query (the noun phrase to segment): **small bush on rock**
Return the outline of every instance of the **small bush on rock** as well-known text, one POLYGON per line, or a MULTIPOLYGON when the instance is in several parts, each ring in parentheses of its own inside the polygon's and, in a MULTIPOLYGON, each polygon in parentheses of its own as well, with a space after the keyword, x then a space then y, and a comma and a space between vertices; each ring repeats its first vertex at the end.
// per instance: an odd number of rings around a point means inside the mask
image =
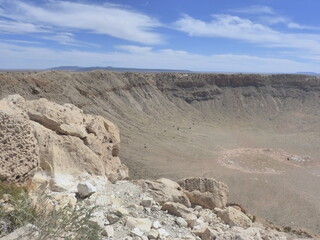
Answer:
POLYGON ((0 182, 0 199, 3 199, 4 195, 6 199, 1 201, 0 210, 0 238, 12 232, 17 229, 30 223, 35 226, 29 234, 32 235, 32 239, 40 240, 55 239, 78 240, 82 239, 95 240, 99 240, 100 230, 101 230, 99 226, 90 222, 94 209, 95 208, 87 208, 84 206, 80 206, 72 207, 71 205, 61 206, 55 206, 49 207, 48 202, 49 197, 39 197, 36 204, 30 199, 26 190, 18 187, 5 185, 0 182))

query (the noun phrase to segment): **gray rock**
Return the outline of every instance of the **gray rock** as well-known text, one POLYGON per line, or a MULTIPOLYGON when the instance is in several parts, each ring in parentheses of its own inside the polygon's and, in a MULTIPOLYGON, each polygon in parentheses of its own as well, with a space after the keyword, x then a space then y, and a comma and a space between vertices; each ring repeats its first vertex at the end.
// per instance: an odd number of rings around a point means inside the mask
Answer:
POLYGON ((78 193, 81 198, 89 197, 91 195, 96 192, 96 189, 91 183, 87 182, 82 182, 83 183, 79 183, 77 186, 78 193))
POLYGON ((152 205, 154 201, 152 198, 146 197, 142 199, 141 204, 143 206, 147 208, 150 208, 152 205))
POLYGON ((114 237, 114 230, 113 226, 105 226, 102 231, 101 234, 102 236, 111 237, 111 238, 114 237))
POLYGON ((183 204, 186 206, 190 207, 191 205, 189 200, 179 185, 179 184, 169 179, 163 178, 162 178, 155 181, 145 180, 139 180, 137 183, 142 186, 143 190, 151 194, 154 200, 160 204, 161 205, 166 202, 168 201, 173 202, 178 202, 183 204))
POLYGON ((181 217, 177 217, 175 220, 175 221, 179 227, 187 227, 188 225, 188 223, 181 217))
POLYGON ((159 234, 159 238, 161 239, 166 238, 170 235, 164 228, 161 228, 157 230, 159 234))
POLYGON ((144 232, 139 229, 140 228, 134 227, 131 232, 132 237, 133 236, 136 236, 140 237, 144 235, 144 232))
POLYGON ((125 226, 131 229, 137 228, 146 233, 148 233, 150 231, 152 224, 150 220, 151 219, 145 218, 138 218, 128 217, 126 222, 125 226))
POLYGON ((202 240, 215 240, 216 238, 219 234, 218 232, 210 228, 207 228, 204 232, 201 237, 202 240))
POLYGON ((224 209, 217 212, 218 217, 219 217, 226 223, 232 227, 233 226, 238 226, 243 228, 247 228, 251 226, 252 225, 252 221, 250 220, 248 216, 247 216, 242 212, 232 207, 228 207, 224 209))
POLYGON ((226 206, 228 194, 229 190, 227 185, 221 182, 211 178, 187 178, 177 181, 180 185, 185 191, 185 193, 192 204, 199 205, 206 208, 213 209, 216 207, 224 208, 226 206))
POLYGON ((153 222, 152 226, 154 229, 158 229, 162 227, 161 223, 157 220, 153 222))
POLYGON ((192 227, 195 225, 197 218, 193 212, 192 210, 181 204, 179 203, 167 202, 162 206, 162 210, 166 210, 170 213, 176 216, 184 218, 190 227, 192 227))
POLYGON ((147 236, 148 236, 149 239, 157 239, 159 235, 158 231, 154 229, 151 229, 147 236))
POLYGON ((115 214, 111 213, 107 215, 107 218, 111 225, 112 224, 113 224, 119 221, 120 219, 120 217, 115 214))

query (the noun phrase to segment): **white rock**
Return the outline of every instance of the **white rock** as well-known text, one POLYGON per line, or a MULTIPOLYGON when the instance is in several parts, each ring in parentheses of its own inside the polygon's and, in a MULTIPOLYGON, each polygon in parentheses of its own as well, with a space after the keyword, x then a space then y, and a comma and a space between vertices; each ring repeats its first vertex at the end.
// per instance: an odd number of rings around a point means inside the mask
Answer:
POLYGON ((117 207, 119 207, 124 204, 123 203, 122 199, 118 198, 116 198, 112 197, 111 200, 111 202, 112 206, 116 208, 117 207))
POLYGON ((152 210, 150 211, 158 211, 162 208, 160 206, 156 205, 152 205, 150 209, 152 210))
POLYGON ((177 217, 175 220, 175 221, 179 227, 187 227, 188 225, 188 223, 181 217, 177 217))
POLYGON ((112 214, 108 214, 107 217, 107 218, 111 225, 112 224, 113 224, 119 221, 120 219, 120 217, 115 214, 111 213, 112 214))
POLYGON ((201 237, 202 237, 202 240, 213 240, 217 238, 215 237, 217 237, 219 233, 216 231, 210 228, 207 228, 204 232, 201 237))
POLYGON ((158 229, 162 227, 161 223, 157 220, 153 222, 152 226, 154 229, 158 229))
POLYGON ((87 182, 81 182, 83 183, 79 183, 77 186, 78 193, 80 197, 84 198, 89 196, 96 192, 96 189, 91 183, 87 182))
POLYGON ((161 228, 157 230, 159 234, 159 238, 162 239, 160 238, 165 238, 169 236, 170 234, 163 228, 161 228))
POLYGON ((149 233, 148 234, 148 238, 151 239, 157 239, 159 235, 158 231, 154 229, 151 229, 149 233))
POLYGON ((131 232, 132 235, 135 236, 139 236, 139 237, 143 236, 144 232, 139 229, 139 228, 136 227, 134 228, 133 229, 131 232))
POLYGON ((243 228, 247 228, 251 226, 252 225, 252 221, 242 212, 235 208, 231 207, 227 207, 227 208, 217 212, 217 215, 225 222, 231 227, 234 226, 238 226, 243 228))
POLYGON ((120 217, 121 217, 125 216, 129 214, 129 212, 126 208, 122 207, 117 207, 112 210, 110 212, 120 217))
POLYGON ((131 229, 138 228, 142 231, 146 233, 148 233, 150 231, 152 224, 150 220, 151 219, 145 218, 138 218, 128 217, 125 226, 131 229))
POLYGON ((133 240, 133 238, 131 236, 127 236, 122 239, 123 240, 133 240))
POLYGON ((190 227, 194 227, 196 223, 197 218, 192 209, 188 208, 185 206, 179 203, 169 202, 167 202, 162 205, 162 210, 166 210, 170 213, 178 217, 181 217, 185 219, 190 227))
POLYGON ((114 230, 113 226, 105 226, 101 234, 103 236, 109 237, 113 237, 114 235, 114 230))
POLYGON ((154 201, 153 199, 149 197, 146 197, 142 199, 141 204, 143 206, 147 208, 150 208, 152 205, 154 201))

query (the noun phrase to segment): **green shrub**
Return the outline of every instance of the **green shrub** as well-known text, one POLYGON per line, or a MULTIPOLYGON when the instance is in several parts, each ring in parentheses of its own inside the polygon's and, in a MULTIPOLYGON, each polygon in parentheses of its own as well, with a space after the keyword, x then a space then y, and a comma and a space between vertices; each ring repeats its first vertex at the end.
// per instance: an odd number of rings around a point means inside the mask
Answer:
POLYGON ((4 236, 18 228, 22 227, 29 223, 33 224, 35 227, 33 234, 35 231, 39 233, 36 238, 32 238, 38 240, 55 239, 78 240, 82 239, 95 240, 99 239, 100 227, 96 224, 91 224, 89 220, 92 216, 93 212, 96 208, 88 208, 84 206, 77 205, 75 208, 69 205, 58 207, 47 208, 50 197, 47 196, 39 197, 36 206, 29 197, 27 192, 25 189, 7 185, 0 184, 0 196, 2 197, 5 193, 10 195, 8 204, 13 208, 8 212, 4 206, 5 205, 0 206, 0 237, 4 236))

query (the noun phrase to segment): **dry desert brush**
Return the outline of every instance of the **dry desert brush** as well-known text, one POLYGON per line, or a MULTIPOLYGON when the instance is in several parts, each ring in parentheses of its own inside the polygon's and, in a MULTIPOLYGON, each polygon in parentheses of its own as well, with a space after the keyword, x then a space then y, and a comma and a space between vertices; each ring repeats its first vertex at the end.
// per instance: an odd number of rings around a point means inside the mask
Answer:
POLYGON ((15 230, 28 224, 32 224, 34 227, 30 230, 28 234, 32 235, 32 239, 42 240, 53 239, 79 240, 82 239, 95 240, 99 239, 100 230, 99 226, 90 222, 94 209, 78 205, 74 206, 70 205, 60 206, 48 205, 52 203, 51 198, 47 196, 37 197, 37 203, 29 197, 28 192, 23 188, 0 183, 0 199, 2 199, 0 207, 0 237, 7 235, 15 230))

